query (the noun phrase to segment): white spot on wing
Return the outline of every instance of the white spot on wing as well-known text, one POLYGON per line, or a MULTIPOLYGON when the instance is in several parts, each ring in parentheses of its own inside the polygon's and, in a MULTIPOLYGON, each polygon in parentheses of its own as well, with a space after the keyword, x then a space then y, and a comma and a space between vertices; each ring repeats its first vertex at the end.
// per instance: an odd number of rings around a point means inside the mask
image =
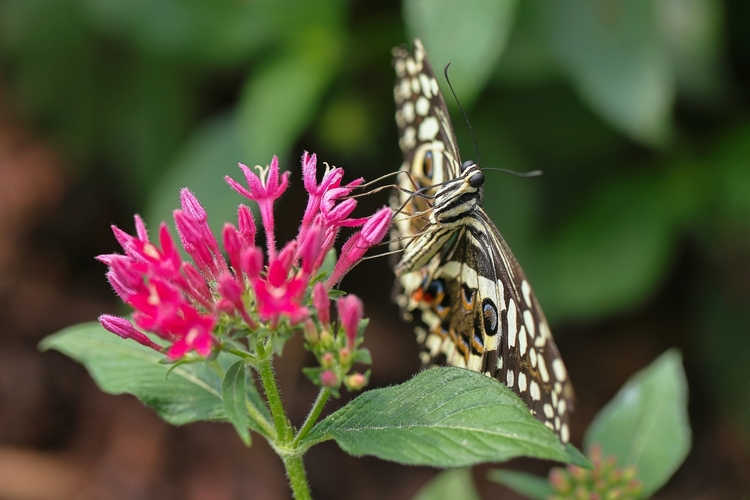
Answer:
POLYGON ((427 337, 425 345, 428 349, 431 356, 436 356, 440 351, 442 340, 440 337, 434 334, 431 334, 427 337))
POLYGON ((566 379, 567 375, 565 367, 561 359, 557 358, 552 361, 552 368, 554 373, 557 380, 562 381, 566 379))
POLYGON ((419 73, 420 82, 423 94, 428 98, 432 98, 432 89, 429 78, 423 73, 419 73))
POLYGON ((416 73, 417 69, 415 61, 410 57, 406 59, 406 70, 410 75, 414 75, 416 73))
MULTIPOLYGON (((538 368, 542 379, 544 383, 548 383, 550 379, 548 371, 546 366, 546 362, 541 354, 538 357, 538 368)), ((533 348, 530 352, 536 352, 533 348)))
POLYGON ((532 399, 537 401, 541 399, 541 395, 540 388, 538 384, 535 380, 532 380, 529 385, 530 393, 532 399))
POLYGON ((531 311, 527 309, 524 312, 524 322, 528 331, 530 338, 534 339, 535 333, 535 323, 531 311))
POLYGON ((565 399, 561 399, 558 404, 557 406, 557 410, 560 415, 564 415, 567 410, 566 403, 565 399))
POLYGON ((429 116, 424 118, 422 122, 419 126, 418 138, 422 141, 432 140, 436 137, 439 130, 439 124, 437 119, 433 116, 429 116))
POLYGON ((526 355, 527 341, 526 330, 523 324, 520 328, 518 335, 519 345, 519 352, 521 356, 526 355))
POLYGON ((428 114, 430 106, 429 100, 423 96, 420 96, 416 102, 416 112, 418 115, 425 116, 428 114))
POLYGON ((469 359, 468 368, 469 369, 475 371, 479 371, 481 370, 482 360, 482 356, 472 355, 471 354, 469 359))
POLYGON ((404 99, 410 99, 412 95, 412 92, 410 79, 406 78, 402 80, 400 85, 401 87, 400 93, 404 99))
POLYGON ((412 79, 411 77, 411 89, 414 94, 420 94, 421 92, 420 83, 418 78, 417 77, 413 77, 412 79))
POLYGON ((416 132, 415 128, 410 126, 404 130, 404 134, 400 141, 402 149, 409 149, 413 148, 416 144, 416 132))
POLYGON ((508 347, 515 347, 516 337, 517 332, 516 329, 517 326, 516 321, 516 308, 513 300, 511 299, 509 303, 507 315, 508 335, 508 347))
POLYGON ((537 366, 537 354, 535 349, 531 348, 528 353, 532 368, 536 368, 537 366))
POLYGON ((415 116, 415 111, 414 104, 411 100, 404 103, 402 108, 402 112, 404 120, 408 123, 414 122, 415 116))
POLYGON ((501 370, 503 367, 503 358, 502 356, 498 356, 496 360, 496 366, 497 370, 501 370))
POLYGON ((509 388, 513 388, 515 382, 514 377, 514 373, 512 370, 508 370, 506 374, 506 384, 509 388))
POLYGON ((527 386, 527 379, 525 373, 521 372, 519 372, 518 377, 518 384, 519 390, 520 392, 524 392, 526 390, 527 386))
POLYGON ((437 80, 434 78, 432 78, 430 82, 431 86, 432 92, 434 95, 438 95, 439 93, 439 86, 437 80))
POLYGON ((567 443, 568 442, 570 438, 569 431, 567 423, 563 423, 560 430, 560 436, 563 443, 567 443))
POLYGON ((547 403, 546 402, 543 406, 543 410, 546 417, 550 419, 554 417, 554 410, 551 404, 547 403))
POLYGON ((531 308, 532 306, 531 298, 530 293, 531 295, 531 289, 529 283, 525 280, 523 280, 521 287, 521 288, 525 303, 526 303, 527 307, 531 308))

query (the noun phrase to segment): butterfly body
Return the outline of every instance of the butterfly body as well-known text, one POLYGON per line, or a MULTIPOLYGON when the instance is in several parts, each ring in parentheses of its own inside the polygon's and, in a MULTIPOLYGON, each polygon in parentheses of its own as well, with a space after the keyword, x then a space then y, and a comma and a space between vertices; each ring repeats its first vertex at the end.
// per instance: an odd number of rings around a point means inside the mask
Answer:
POLYGON ((399 289, 397 301, 406 318, 415 322, 418 341, 423 345, 423 365, 442 363, 468 368, 498 379, 513 390, 525 401, 533 415, 556 432, 563 442, 569 441, 568 417, 573 408, 573 389, 541 308, 520 266, 496 227, 481 207, 485 186, 484 174, 474 162, 461 161, 447 109, 421 43, 416 39, 413 54, 402 47, 394 49, 394 63, 397 75, 394 95, 397 107, 396 118, 405 159, 399 181, 400 189, 392 198, 392 205, 397 211, 391 245, 394 250, 404 250, 394 268, 399 289))

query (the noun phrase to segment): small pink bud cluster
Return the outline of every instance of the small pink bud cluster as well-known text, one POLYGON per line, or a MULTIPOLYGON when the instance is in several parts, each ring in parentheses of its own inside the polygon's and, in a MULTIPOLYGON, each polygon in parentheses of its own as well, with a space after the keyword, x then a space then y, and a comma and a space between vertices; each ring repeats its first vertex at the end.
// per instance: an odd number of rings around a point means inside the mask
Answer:
POLYGON ((633 466, 622 469, 616 467, 616 457, 612 456, 602 459, 602 451, 600 445, 595 445, 590 449, 589 456, 594 468, 590 470, 571 465, 566 468, 552 468, 549 478, 555 494, 550 496, 550 500, 636 500, 642 497, 643 485, 636 477, 636 470, 633 466))
POLYGON ((336 396, 342 383, 351 391, 362 390, 368 383, 369 371, 364 374, 356 372, 350 373, 354 364, 358 362, 365 364, 370 364, 369 350, 358 348, 363 340, 360 329, 360 324, 363 318, 363 304, 356 296, 350 295, 340 298, 336 301, 338 321, 335 325, 331 321, 330 301, 327 287, 319 282, 313 288, 313 304, 317 313, 317 323, 310 317, 305 326, 306 348, 315 354, 319 362, 320 368, 305 368, 305 374, 317 385, 329 388, 336 396))
POLYGON ((361 178, 341 187, 344 171, 339 168, 328 169, 319 185, 316 178, 317 164, 315 155, 303 155, 303 181, 309 197, 298 236, 279 251, 276 246, 274 214, 274 203, 288 187, 289 172, 280 175, 277 157, 266 168, 256 167, 258 174, 240 163, 248 187, 228 177, 227 182, 239 193, 258 204, 266 241, 266 251, 255 245, 256 227, 251 209, 243 205, 239 206, 237 226, 226 222, 222 232, 223 252, 207 223, 207 214, 195 196, 187 188, 181 191, 181 210, 174 210, 174 219, 182 246, 193 262, 184 262, 164 222, 159 229, 159 246, 151 242, 142 219, 135 215, 136 236, 131 236, 113 225, 114 234, 125 253, 98 256, 109 267, 107 278, 123 301, 134 308, 133 321, 104 314, 99 319, 106 330, 166 353, 169 360, 177 360, 192 351, 204 357, 222 345, 221 336, 237 329, 238 321, 249 334, 262 324, 273 330, 283 324, 294 326, 310 318, 306 292, 343 227, 362 226, 344 246, 343 251, 325 285, 324 294, 337 283, 362 257, 365 251, 382 240, 390 224, 391 211, 384 207, 369 218, 349 219, 357 201, 348 197, 352 190, 363 182, 361 178), (154 333, 168 344, 165 348, 157 344, 142 331, 154 333))

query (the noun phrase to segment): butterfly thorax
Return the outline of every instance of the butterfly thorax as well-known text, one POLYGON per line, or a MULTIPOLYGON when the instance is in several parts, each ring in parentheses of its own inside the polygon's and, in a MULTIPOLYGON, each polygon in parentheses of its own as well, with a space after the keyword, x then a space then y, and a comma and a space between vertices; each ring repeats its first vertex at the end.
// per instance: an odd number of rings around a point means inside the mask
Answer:
POLYGON ((397 276, 425 266, 441 249, 450 248, 446 244, 449 240, 454 239, 475 216, 476 209, 481 206, 483 194, 484 175, 474 162, 468 161, 463 164, 460 176, 444 183, 434 197, 433 207, 429 215, 429 223, 424 231, 417 235, 405 246, 403 255, 396 267, 395 272, 397 276))

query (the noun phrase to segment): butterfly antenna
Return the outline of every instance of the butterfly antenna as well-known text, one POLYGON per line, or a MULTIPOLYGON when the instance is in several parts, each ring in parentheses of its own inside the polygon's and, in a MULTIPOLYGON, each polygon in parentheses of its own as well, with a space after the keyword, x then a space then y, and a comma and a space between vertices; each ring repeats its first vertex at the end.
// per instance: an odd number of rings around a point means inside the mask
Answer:
POLYGON ((527 178, 531 177, 535 177, 543 175, 543 171, 540 170, 536 170, 528 172, 519 172, 511 170, 500 168, 496 168, 486 167, 481 169, 483 171, 498 171, 508 173, 520 177, 527 178))
POLYGON ((480 155, 478 147, 474 133, 469 120, 453 88, 448 75, 448 70, 451 63, 448 63, 444 69, 444 74, 449 87, 455 100, 456 101, 461 112, 469 129, 475 149, 477 157, 476 163, 478 167, 480 164, 480 155))

